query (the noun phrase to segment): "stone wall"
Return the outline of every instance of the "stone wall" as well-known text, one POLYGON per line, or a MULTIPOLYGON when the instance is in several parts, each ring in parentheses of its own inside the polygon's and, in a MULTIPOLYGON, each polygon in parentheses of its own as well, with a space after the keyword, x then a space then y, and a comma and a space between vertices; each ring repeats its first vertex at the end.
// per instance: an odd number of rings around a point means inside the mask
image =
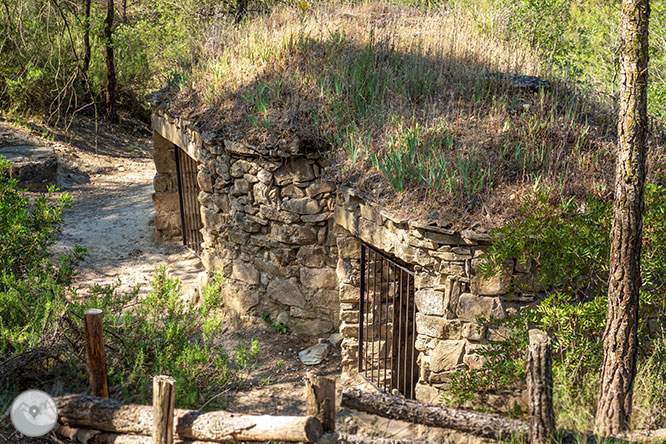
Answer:
POLYGON ((184 149, 197 161, 202 221, 204 226, 202 261, 207 270, 224 272, 228 282, 224 287, 224 302, 227 307, 240 314, 262 315, 267 312, 273 320, 281 319, 293 332, 317 335, 337 330, 339 305, 336 273, 337 249, 332 232, 333 185, 320 181, 324 160, 304 143, 293 142, 284 147, 257 147, 223 138, 214 133, 198 133, 180 120, 154 108, 153 121, 156 165, 160 163, 155 181, 156 228, 163 238, 179 228, 177 186, 174 173, 175 165, 168 149, 163 148, 167 139, 184 149))
MULTIPOLYGON (((488 246, 486 234, 469 231, 457 232, 434 226, 424 226, 397 218, 369 203, 352 190, 338 191, 334 214, 336 239, 339 253, 337 268, 341 308, 342 358, 343 372, 352 375, 357 372, 358 342, 360 239, 408 264, 413 264, 416 313, 416 345, 420 374, 416 389, 416 399, 427 402, 436 401, 442 391, 447 390, 451 373, 464 367, 479 368, 483 363, 482 357, 477 353, 484 339, 496 340, 502 338, 502 332, 492 328, 481 329, 476 321, 478 314, 503 318, 523 306, 536 302, 540 297, 530 265, 506 262, 502 274, 486 279, 478 271, 481 256, 488 246), (506 294, 510 288, 516 289, 510 296, 506 294)), ((486 394, 488 401, 506 409, 523 402, 519 390, 507 405, 506 394, 486 394)))

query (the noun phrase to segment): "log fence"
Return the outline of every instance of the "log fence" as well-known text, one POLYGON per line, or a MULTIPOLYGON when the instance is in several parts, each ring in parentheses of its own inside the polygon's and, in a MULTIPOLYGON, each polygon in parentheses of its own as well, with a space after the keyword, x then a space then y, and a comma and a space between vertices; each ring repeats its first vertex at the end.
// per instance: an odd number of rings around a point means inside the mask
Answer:
MULTIPOLYGON (((109 399, 102 325, 103 313, 99 310, 89 310, 86 314, 86 347, 91 395, 70 395, 56 398, 59 416, 56 434, 82 444, 179 444, 216 443, 232 441, 275 441, 331 444, 335 443, 364 444, 430 444, 425 441, 335 434, 336 392, 335 380, 309 373, 305 377, 306 416, 241 415, 224 411, 204 412, 174 409, 175 381, 167 376, 156 376, 153 380, 153 406, 125 404, 109 399)), ((534 329, 529 331, 529 342, 526 361, 529 413, 529 421, 505 418, 500 415, 453 409, 380 393, 371 393, 350 387, 342 389, 341 406, 387 418, 434 427, 452 429, 479 437, 500 440, 517 440, 531 444, 572 443, 629 442, 616 439, 603 441, 597 437, 556 429, 552 398, 552 354, 550 340, 545 332, 534 329)))

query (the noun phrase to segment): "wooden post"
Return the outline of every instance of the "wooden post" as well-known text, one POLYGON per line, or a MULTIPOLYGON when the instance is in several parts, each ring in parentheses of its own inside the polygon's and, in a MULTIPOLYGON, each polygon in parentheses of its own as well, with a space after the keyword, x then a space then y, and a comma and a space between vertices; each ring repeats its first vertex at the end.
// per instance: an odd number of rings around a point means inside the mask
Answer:
POLYGON ((175 391, 175 379, 169 376, 155 376, 153 379, 153 415, 152 438, 152 444, 173 444, 175 391))
POLYGON ((90 309, 85 312, 85 334, 87 363, 89 375, 90 394, 93 396, 109 398, 109 394, 106 359, 104 349, 103 326, 103 311, 99 309, 90 309))
POLYGON ((529 334, 529 344, 527 354, 526 367, 529 408, 529 418, 528 435, 530 444, 546 444, 550 443, 555 434, 555 418, 553 406, 552 352, 550 339, 546 333, 537 329, 530 329, 529 334))
POLYGON ((335 433, 336 411, 336 405, 335 401, 336 391, 336 385, 334 379, 322 377, 310 372, 305 376, 306 406, 306 414, 310 416, 315 416, 320 420, 325 433, 335 433))

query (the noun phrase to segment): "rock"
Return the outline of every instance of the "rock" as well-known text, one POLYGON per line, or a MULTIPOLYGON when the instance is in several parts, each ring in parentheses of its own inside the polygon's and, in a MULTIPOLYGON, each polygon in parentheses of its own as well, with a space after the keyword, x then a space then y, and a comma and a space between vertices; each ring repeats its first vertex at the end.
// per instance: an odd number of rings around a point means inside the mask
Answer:
POLYGON ((324 267, 327 255, 323 248, 319 247, 307 246, 299 249, 297 256, 298 261, 303 265, 307 267, 312 267, 317 268, 324 267))
POLYGON ((500 295, 506 293, 509 289, 512 278, 512 274, 514 267, 513 260, 508 260, 502 264, 501 269, 498 273, 489 277, 485 277, 478 269, 481 264, 485 260, 479 258, 473 259, 471 264, 475 274, 470 283, 471 292, 481 295, 500 295))
POLYGON ((235 180, 230 192, 231 195, 236 196, 247 194, 250 190, 251 185, 246 179, 242 179, 235 180))
POLYGON ((330 218, 330 213, 319 213, 321 214, 309 215, 302 215, 301 218, 302 221, 308 223, 317 223, 322 222, 330 218))
POLYGON ((457 313, 459 318, 463 320, 475 321, 479 315, 486 317, 490 316, 495 318, 502 319, 506 316, 499 297, 490 297, 480 296, 469 293, 464 293, 460 295, 458 302, 457 313))
POLYGON ((10 178, 17 179, 17 188, 26 188, 31 191, 46 191, 49 185, 57 185, 58 169, 58 164, 55 155, 47 157, 15 162, 10 165, 9 174, 10 178))
POLYGON ((271 228, 271 235, 279 242, 298 245, 312 244, 316 242, 317 238, 315 231, 309 228, 295 225, 273 225, 271 228))
POLYGON ((319 213, 320 207, 317 201, 310 198, 302 198, 298 199, 292 199, 286 200, 282 202, 282 209, 303 215, 311 215, 319 213))
POLYGON ((210 279, 210 273, 207 271, 202 271, 198 273, 197 280, 197 286, 199 293, 202 299, 205 294, 205 290, 209 283, 210 279))
POLYGON ((290 320, 290 317, 289 312, 280 312, 277 317, 277 319, 276 319, 278 323, 282 323, 286 325, 288 325, 290 320))
POLYGON ((415 292, 415 302, 419 311, 419 312, 430 315, 436 315, 441 316, 445 315, 446 307, 444 292, 431 289, 423 289, 415 292))
POLYGON ((325 359, 328 354, 329 349, 329 345, 326 343, 318 343, 318 344, 303 350, 299 352, 299 358, 303 364, 308 365, 318 365, 325 359))
POLYGON ((434 338, 449 339, 456 339, 460 337, 461 333, 461 324, 459 320, 449 320, 434 316, 429 316, 418 313, 416 315, 416 325, 417 333, 429 336, 434 338))
POLYGON ((262 169, 257 173, 257 177, 260 182, 265 185, 269 185, 271 183, 273 176, 270 172, 264 169, 262 169))
POLYGON ((455 370, 462 361, 465 350, 465 340, 446 340, 444 341, 440 341, 430 354, 430 370, 435 373, 444 371, 455 370))
POLYGON ((320 194, 334 192, 335 188, 334 184, 327 182, 321 183, 315 183, 310 185, 306 188, 306 192, 307 196, 313 198, 319 196, 320 194))
POLYGON ((200 170, 197 175, 197 182, 201 190, 205 192, 212 193, 213 191, 213 179, 211 175, 200 170))
POLYGON ((301 307, 305 305, 305 298, 300 288, 292 280, 278 279, 274 279, 267 285, 267 295, 271 298, 287 306, 296 306, 301 307))
POLYGON ((341 334, 336 332, 336 333, 331 334, 328 339, 328 342, 334 347, 338 347, 342 341, 343 338, 341 334))
MULTIPOLYGON (((272 206, 266 205, 261 205, 260 207, 259 214, 262 218, 276 221, 281 222, 286 224, 290 224, 298 220, 299 216, 293 213, 285 211, 281 211, 276 208, 272 206)), ((284 233, 280 235, 287 235, 284 233)), ((313 231, 313 236, 317 237, 315 236, 313 231)))
POLYGON ((315 178, 314 170, 311 164, 305 160, 306 159, 301 157, 299 158, 289 158, 282 167, 275 171, 274 176, 277 185, 282 186, 291 183, 299 183, 311 181, 315 178))
POLYGON ((327 288, 335 288, 337 283, 337 275, 335 270, 330 268, 301 268, 300 273, 300 280, 304 287, 316 289, 327 288))
POLYGON ((260 282, 260 272, 252 265, 248 263, 240 261, 235 261, 233 264, 233 270, 230 278, 252 285, 258 285, 260 282))
POLYGON ((249 173, 252 169, 253 165, 249 162, 244 160, 237 160, 231 164, 230 173, 231 177, 238 178, 242 177, 245 173, 249 173))

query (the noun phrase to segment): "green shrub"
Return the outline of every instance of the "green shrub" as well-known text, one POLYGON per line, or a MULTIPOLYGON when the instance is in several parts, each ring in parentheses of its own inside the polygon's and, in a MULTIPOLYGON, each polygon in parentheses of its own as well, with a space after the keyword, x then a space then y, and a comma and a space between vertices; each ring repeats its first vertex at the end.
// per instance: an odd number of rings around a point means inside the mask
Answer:
MULTIPOLYGON (((537 192, 521 207, 521 218, 493 232, 493 244, 488 250, 482 271, 489 275, 495 273, 506 259, 511 258, 530 264, 543 287, 548 289, 547 297, 534 308, 525 308, 514 317, 504 320, 479 318, 479 322, 491 328, 502 327, 506 333, 503 340, 493 342, 487 341, 479 353, 486 359, 481 369, 456 372, 452 379, 452 389, 447 401, 456 405, 470 400, 483 401, 483 392, 501 391, 524 381, 524 351, 527 345, 527 330, 535 325, 547 331, 553 342, 553 369, 555 384, 555 402, 565 426, 588 427, 593 416, 598 376, 603 359, 603 334, 606 320, 610 225, 612 221, 612 204, 591 198, 583 205, 570 201, 554 205, 548 201, 547 193, 537 192)), ((663 316, 666 305, 664 290, 666 283, 666 196, 664 188, 656 185, 646 185, 641 272, 643 283, 640 296, 639 329, 639 370, 637 378, 637 404, 645 406, 656 404, 654 409, 638 409, 637 423, 664 424, 663 404, 654 401, 662 395, 660 381, 666 380, 666 366, 663 362, 664 338, 651 332, 648 323, 650 317, 663 316)))

